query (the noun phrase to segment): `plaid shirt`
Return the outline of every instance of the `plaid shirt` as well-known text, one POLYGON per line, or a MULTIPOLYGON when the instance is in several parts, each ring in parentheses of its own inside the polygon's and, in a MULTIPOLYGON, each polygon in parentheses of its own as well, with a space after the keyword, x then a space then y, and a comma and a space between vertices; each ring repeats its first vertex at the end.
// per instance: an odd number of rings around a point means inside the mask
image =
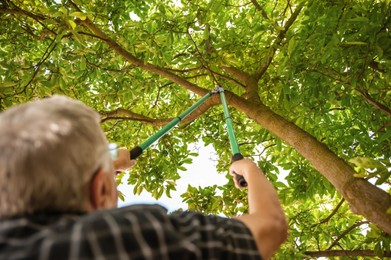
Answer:
POLYGON ((0 258, 9 260, 18 259, 99 259, 113 259, 117 260, 134 259, 156 259, 160 260, 173 259, 225 259, 261 259, 254 240, 248 228, 241 221, 214 216, 207 216, 193 212, 175 212, 169 215, 163 207, 156 205, 137 205, 117 209, 101 211, 90 214, 37 214, 26 217, 15 218, 0 221, 0 258))

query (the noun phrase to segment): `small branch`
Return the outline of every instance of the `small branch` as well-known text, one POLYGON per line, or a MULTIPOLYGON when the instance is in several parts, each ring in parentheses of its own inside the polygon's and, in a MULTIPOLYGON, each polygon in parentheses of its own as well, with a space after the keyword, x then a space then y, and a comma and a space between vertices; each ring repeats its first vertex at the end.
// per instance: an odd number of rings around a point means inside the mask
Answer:
POLYGON ((154 103, 151 108, 152 109, 156 107, 160 97, 161 89, 162 89, 173 84, 174 83, 170 82, 168 83, 167 83, 162 86, 158 87, 158 92, 155 100, 154 103))
POLYGON ((117 69, 107 68, 102 67, 89 61, 87 57, 85 56, 84 56, 86 60, 86 61, 90 66, 106 71, 114 72, 118 72, 120 73, 128 71, 134 68, 134 66, 127 66, 121 69, 117 69))
POLYGON ((0 10, 0 14, 5 14, 20 15, 27 16, 37 21, 40 21, 45 19, 45 17, 34 14, 21 9, 17 6, 11 2, 14 7, 14 9, 7 9, 1 8, 0 10))
MULTIPOLYGON (((354 87, 355 91, 359 93, 360 95, 364 97, 364 99, 374 106, 376 108, 382 111, 389 116, 391 116, 391 109, 380 103, 372 99, 372 97, 366 92, 362 90, 361 91, 358 87, 354 87)), ((343 75, 333 69, 335 75, 336 74, 341 78, 337 78, 333 75, 330 75, 321 71, 317 70, 308 70, 306 71, 318 73, 339 83, 346 84, 352 86, 351 83, 347 82, 342 79, 343 75)))
MULTIPOLYGON (((304 254, 314 258, 327 257, 336 257, 340 256, 353 257, 359 257, 357 256, 366 257, 375 257, 378 255, 372 250, 328 250, 326 251, 308 251, 304 252, 304 254)), ((384 252, 383 257, 389 257, 391 256, 391 252, 384 252)))
POLYGON ((45 51, 45 52, 41 59, 34 67, 34 72, 30 80, 26 84, 21 91, 15 94, 16 95, 18 95, 24 93, 29 85, 30 85, 35 78, 39 71, 40 67, 49 57, 51 53, 52 53, 56 46, 55 40, 54 38, 45 51))
POLYGON ((196 43, 190 33, 188 29, 187 32, 187 33, 195 48, 200 57, 200 61, 202 65, 211 75, 217 86, 218 85, 219 85, 217 80, 214 75, 213 71, 211 70, 207 64, 207 63, 199 49, 196 43))
POLYGON ((357 222, 340 234, 333 242, 328 248, 327 250, 332 250, 330 249, 337 245, 339 240, 341 239, 346 235, 352 230, 355 228, 364 224, 366 224, 371 223, 368 221, 359 221, 361 222, 357 222))
MULTIPOLYGON (((103 41, 115 52, 123 57, 128 61, 137 67, 145 70, 159 75, 167 78, 171 80, 177 84, 191 91, 200 95, 206 95, 210 90, 202 88, 195 84, 190 82, 183 78, 163 68, 149 63, 145 63, 126 50, 121 46, 114 40, 107 35, 99 28, 87 17, 86 19, 82 21, 78 20, 78 22, 88 28, 95 36, 103 41)), ((74 9, 80 12, 82 11, 78 7, 72 0, 68 0, 74 9)))
POLYGON ((262 15, 265 19, 269 20, 269 18, 267 14, 264 10, 256 0, 251 0, 251 1, 257 10, 261 12, 262 15))
POLYGON ((137 113, 132 112, 132 111, 121 108, 111 111, 100 111, 99 114, 104 117, 101 121, 101 123, 102 123, 108 120, 127 120, 138 121, 150 124, 156 126, 162 126, 169 122, 172 119, 153 119, 137 113))
POLYGON ((47 27, 44 23, 41 22, 46 19, 47 19, 47 17, 34 14, 34 13, 26 11, 20 8, 16 5, 10 1, 10 2, 14 8, 15 9, 6 9, 2 8, 0 9, 0 13, 7 14, 17 15, 26 16, 34 20, 44 27, 46 30, 50 31, 51 34, 56 35, 56 33, 52 30, 47 27))
POLYGON ((387 115, 391 117, 391 110, 389 108, 382 104, 374 100, 370 97, 369 93, 365 92, 357 87, 355 89, 360 95, 364 97, 365 101, 366 100, 375 107, 380 110, 387 114, 387 115))
MULTIPOLYGON (((139 114, 123 108, 119 108, 112 111, 101 111, 98 113, 102 116, 101 123, 111 120, 119 120, 123 121, 128 120, 141 122, 155 126, 163 126, 170 122, 174 118, 169 118, 155 119, 139 114)), ((194 120, 204 113, 210 108, 214 106, 219 104, 220 100, 218 95, 214 95, 208 100, 181 121, 182 124, 190 122, 194 120)))
POLYGON ((225 79, 234 83, 242 87, 242 88, 246 88, 244 87, 246 86, 237 80, 233 78, 220 73, 214 71, 214 74, 218 75, 221 78, 225 79))
POLYGON ((341 199, 341 200, 338 204, 333 210, 329 216, 322 220, 320 222, 313 225, 310 227, 312 228, 316 226, 327 222, 337 213, 339 209, 342 205, 345 200, 343 199, 341 199))
POLYGON ((273 59, 278 46, 280 46, 282 42, 285 37, 286 33, 297 18, 301 11, 303 7, 303 1, 296 9, 290 17, 286 23, 284 27, 284 30, 281 30, 276 39, 270 48, 270 50, 260 67, 255 74, 255 78, 258 80, 262 77, 270 65, 273 59))
POLYGON ((274 146, 276 146, 276 144, 271 144, 267 146, 264 146, 264 147, 260 154, 258 155, 260 156, 268 149, 274 146))

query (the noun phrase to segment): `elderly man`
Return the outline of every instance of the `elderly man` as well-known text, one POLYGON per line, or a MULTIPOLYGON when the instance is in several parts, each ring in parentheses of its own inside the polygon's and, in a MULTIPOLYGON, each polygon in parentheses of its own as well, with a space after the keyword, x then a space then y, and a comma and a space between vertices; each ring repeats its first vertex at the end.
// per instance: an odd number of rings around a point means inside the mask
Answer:
POLYGON ((155 205, 138 205, 116 209, 117 203, 117 193, 115 179, 116 170, 130 168, 134 162, 129 159, 129 151, 120 149, 118 158, 113 161, 103 132, 100 128, 98 114, 80 102, 61 96, 56 96, 14 107, 0 114, 0 259, 180 259, 263 259, 269 258, 286 238, 287 224, 275 190, 265 177, 262 172, 251 160, 244 159, 231 164, 230 173, 242 175, 248 183, 249 214, 230 219, 217 216, 205 215, 194 212, 177 212, 170 214, 162 207, 155 205))

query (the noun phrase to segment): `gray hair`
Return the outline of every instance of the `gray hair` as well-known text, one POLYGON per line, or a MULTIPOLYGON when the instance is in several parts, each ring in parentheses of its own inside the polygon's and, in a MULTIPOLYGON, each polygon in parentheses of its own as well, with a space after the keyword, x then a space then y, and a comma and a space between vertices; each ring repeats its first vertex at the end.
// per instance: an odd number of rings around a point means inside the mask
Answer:
POLYGON ((99 115, 81 102, 62 96, 55 96, 48 98, 28 103, 14 107, 0 114, 0 218, 32 213, 39 211, 83 211, 89 196, 89 182, 95 172, 102 167, 107 170, 110 165, 110 157, 105 136, 99 125, 99 115))

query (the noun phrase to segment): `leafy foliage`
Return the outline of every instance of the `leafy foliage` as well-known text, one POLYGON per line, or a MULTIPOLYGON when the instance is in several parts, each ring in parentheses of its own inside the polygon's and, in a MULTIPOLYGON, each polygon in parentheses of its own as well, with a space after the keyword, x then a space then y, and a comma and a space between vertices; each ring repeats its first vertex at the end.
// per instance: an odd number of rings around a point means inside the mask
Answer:
MULTIPOLYGON (((369 180, 390 193, 391 140, 390 136, 391 96, 391 65, 390 4, 386 1, 359 0, 355 1, 323 1, 307 0, 276 1, 190 0, 104 1, 2 0, 0 6, 0 108, 4 110, 13 105, 54 94, 64 94, 81 100, 102 114, 102 126, 110 140, 130 148, 144 141, 172 118, 181 113, 199 98, 194 93, 212 90, 217 82, 236 97, 242 97, 249 105, 259 110, 264 105, 283 118, 292 122, 321 142, 340 158, 349 162, 356 171, 355 177, 369 180), (256 88, 252 90, 250 77, 244 79, 242 75, 253 75, 256 79, 256 88)), ((289 219, 290 227, 290 239, 275 258, 280 259, 296 259, 308 257, 312 251, 324 252, 326 258, 330 250, 370 250, 374 256, 383 257, 390 249, 390 236, 360 216, 352 213, 333 185, 291 146, 281 140, 276 132, 267 130, 257 117, 239 106, 231 114, 242 153, 257 160, 277 189, 289 219)), ((120 179, 134 185, 136 194, 146 190, 156 198, 175 190, 179 170, 185 170, 197 154, 189 150, 189 145, 200 140, 213 146, 219 156, 217 170, 226 173, 231 157, 222 108, 210 102, 210 109, 176 128, 145 152, 132 172, 120 179)), ((232 179, 224 186, 190 187, 181 197, 189 204, 189 209, 232 216, 247 212, 246 193, 233 189, 232 179)))

